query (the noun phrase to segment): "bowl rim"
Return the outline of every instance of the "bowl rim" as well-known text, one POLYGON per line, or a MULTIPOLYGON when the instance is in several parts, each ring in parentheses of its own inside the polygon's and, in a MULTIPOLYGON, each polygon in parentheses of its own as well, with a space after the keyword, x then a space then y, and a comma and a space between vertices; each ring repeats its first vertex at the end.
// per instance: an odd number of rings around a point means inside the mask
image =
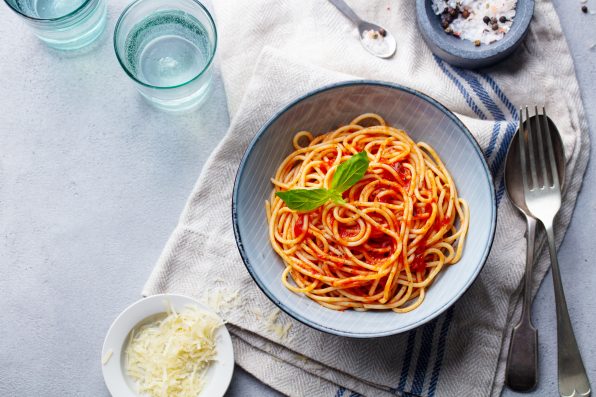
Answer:
MULTIPOLYGON (((434 53, 431 43, 450 56, 460 60, 480 62, 497 58, 493 62, 498 62, 500 54, 506 53, 520 44, 528 33, 530 24, 534 14, 535 0, 517 0, 516 7, 516 18, 512 21, 515 26, 515 31, 506 33, 502 39, 496 42, 478 47, 463 48, 464 45, 469 47, 465 40, 458 40, 462 43, 458 45, 453 44, 452 37, 446 34, 442 36, 436 36, 432 24, 437 23, 438 25, 439 16, 434 14, 429 15, 428 10, 429 4, 429 0, 416 0, 416 4, 417 24, 423 38, 434 53), (518 10, 526 11, 518 17, 518 10)), ((493 63, 482 64, 485 67, 493 63)), ((468 43, 473 46, 473 43, 468 43)))
POLYGON ((261 290, 277 307, 296 320, 312 328, 334 335, 357 338, 368 338, 388 336, 403 333, 427 323, 440 315, 453 305, 470 287, 476 279, 486 263, 494 241, 497 218, 497 212, 496 197, 493 178, 485 159, 480 146, 477 141, 465 125, 445 106, 431 97, 414 89, 390 82, 363 79, 365 80, 352 80, 329 84, 310 91, 294 99, 279 110, 264 123, 252 139, 244 153, 235 176, 231 204, 233 228, 236 244, 243 262, 253 280, 261 290), (480 159, 490 188, 491 204, 491 225, 489 237, 479 264, 466 282, 464 286, 453 298, 446 302, 437 310, 409 325, 401 328, 380 332, 348 332, 336 329, 330 326, 317 323, 295 312, 280 301, 261 281, 252 265, 244 248, 238 225, 238 211, 237 204, 239 192, 239 183, 250 154, 272 124, 288 110, 303 101, 315 95, 338 88, 358 85, 381 86, 412 94, 426 101, 440 110, 457 125, 472 144, 480 159))

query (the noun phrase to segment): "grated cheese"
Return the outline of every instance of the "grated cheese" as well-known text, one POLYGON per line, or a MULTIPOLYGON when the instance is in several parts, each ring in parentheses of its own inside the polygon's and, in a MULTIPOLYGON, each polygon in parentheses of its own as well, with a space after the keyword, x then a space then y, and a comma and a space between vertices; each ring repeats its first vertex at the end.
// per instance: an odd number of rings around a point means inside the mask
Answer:
POLYGON ((263 313, 261 309, 257 307, 253 307, 255 308, 250 308, 248 309, 254 316, 256 320, 261 320, 263 316, 263 313))
POLYGON ((102 365, 106 365, 109 361, 113 354, 113 350, 111 349, 109 349, 104 355, 101 361, 102 365))
POLYGON ((221 320, 212 314, 201 311, 195 306, 188 306, 178 314, 171 307, 166 317, 141 326, 133 330, 126 349, 126 367, 128 375, 136 382, 139 393, 154 397, 197 397, 205 385, 204 375, 208 367, 216 358, 216 331, 222 324, 221 320))
POLYGON ((229 314, 234 309, 238 307, 241 303, 240 293, 239 290, 232 291, 231 289, 224 287, 216 288, 205 291, 203 298, 203 302, 208 306, 220 314, 229 314))
POLYGON ((283 340, 287 338, 290 329, 292 324, 290 322, 286 322, 286 324, 282 324, 278 321, 279 319, 280 311, 276 309, 267 317, 267 322, 266 326, 268 331, 273 333, 279 338, 283 340))

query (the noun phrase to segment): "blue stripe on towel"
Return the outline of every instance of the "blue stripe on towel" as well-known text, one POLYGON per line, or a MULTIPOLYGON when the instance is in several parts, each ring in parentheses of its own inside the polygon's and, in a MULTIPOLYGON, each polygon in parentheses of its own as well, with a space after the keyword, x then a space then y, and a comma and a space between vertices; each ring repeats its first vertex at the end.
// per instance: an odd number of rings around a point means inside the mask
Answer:
POLYGON ((434 333, 437 323, 437 318, 423 327, 422 336, 420 346, 420 350, 414 376, 411 392, 416 395, 420 395, 422 392, 430 358, 434 333))
POLYGON ((336 392, 335 397, 342 397, 344 394, 346 390, 344 387, 339 387, 338 391, 336 392))
POLYGON ((500 108, 490 96, 490 95, 482 85, 478 79, 473 72, 469 72, 462 69, 456 67, 452 67, 452 70, 466 81, 480 100, 489 111, 495 120, 500 121, 505 119, 504 115, 500 108))
POLYGON ((505 190, 505 179, 503 178, 501 178, 496 194, 496 200, 497 206, 498 206, 504 194, 505 190))
MULTIPOLYGON (((458 68, 453 67, 452 70, 466 81, 480 100, 489 111, 495 121, 501 121, 505 120, 505 116, 499 107, 490 96, 490 95, 482 85, 474 73, 468 72, 458 68)), ((488 160, 491 156, 495 148, 500 129, 500 123, 494 122, 493 129, 488 147, 485 151, 485 156, 488 160)), ((492 175, 495 175, 494 171, 492 175)))
POLYGON ((442 326, 440 330, 438 345, 436 355, 436 359, 434 365, 431 376, 428 391, 428 397, 434 397, 436 390, 442 365, 444 355, 446 339, 449 331, 451 321, 452 321, 454 313, 454 305, 447 310, 442 326))
POLYGON ((398 392, 403 392, 406 385, 408 375, 411 363, 412 356, 415 343, 416 334, 416 330, 411 330, 408 334, 408 338, 407 343, 406 352, 403 360, 399 383, 397 389, 398 392))
POLYGON ((443 72, 454 84, 458 89, 464 98, 464 99, 472 111, 480 118, 484 120, 487 118, 482 111, 474 101, 471 96, 457 77, 452 74, 447 68, 444 62, 438 57, 434 56, 434 58, 437 63, 439 67, 443 72))
POLYGON ((506 107, 509 111, 512 117, 515 118, 517 113, 516 108, 502 90, 496 82, 490 76, 486 74, 480 73, 480 76, 488 83, 491 88, 506 107))
POLYGON ((499 149, 496 154, 490 167, 492 172, 494 176, 500 171, 505 159, 508 148, 510 142, 513 137, 517 127, 517 117, 515 117, 514 120, 508 122, 505 130, 505 134, 500 145, 499 149))

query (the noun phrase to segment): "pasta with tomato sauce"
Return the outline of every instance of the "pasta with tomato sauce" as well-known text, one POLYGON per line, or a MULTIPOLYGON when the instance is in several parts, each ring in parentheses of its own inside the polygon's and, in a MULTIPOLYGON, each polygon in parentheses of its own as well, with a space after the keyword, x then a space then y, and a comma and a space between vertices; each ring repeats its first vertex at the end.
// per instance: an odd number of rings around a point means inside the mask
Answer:
MULTIPOLYGON (((281 164, 272 180, 274 188, 266 207, 271 245, 286 265, 281 280, 289 290, 301 294, 330 309, 411 311, 423 302, 427 289, 445 266, 457 263, 461 257, 469 222, 469 209, 466 201, 459 197, 453 179, 434 149, 424 142, 415 143, 404 131, 388 126, 380 115, 368 113, 355 118, 347 125, 316 137, 309 131, 299 131, 293 138, 294 150, 281 164), (333 198, 310 210, 292 210, 279 195, 296 189, 316 191, 333 198), (334 191, 341 165, 362 152, 366 152, 362 178, 334 191)), ((354 178, 350 170, 341 170, 343 179, 354 178)))

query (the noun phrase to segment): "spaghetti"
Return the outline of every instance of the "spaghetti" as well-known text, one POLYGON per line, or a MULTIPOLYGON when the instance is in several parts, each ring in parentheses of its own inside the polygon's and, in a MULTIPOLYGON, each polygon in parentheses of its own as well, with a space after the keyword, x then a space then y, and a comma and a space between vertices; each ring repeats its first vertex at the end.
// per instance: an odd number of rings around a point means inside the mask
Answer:
POLYGON ((272 181, 275 186, 266 207, 271 245, 286 265, 281 280, 289 290, 303 294, 325 307, 337 310, 375 310, 390 309, 396 312, 412 311, 422 303, 427 289, 445 266, 458 262, 461 256, 469 222, 469 209, 467 203, 459 197, 453 180, 437 153, 425 142, 415 143, 404 131, 388 126, 380 115, 366 113, 352 120, 350 124, 316 137, 309 131, 298 132, 293 139, 294 151, 280 165, 272 181), (345 203, 329 202, 311 211, 301 212, 290 209, 275 193, 296 189, 330 188, 333 176, 339 165, 361 151, 367 151, 369 161, 368 168, 361 179, 342 194, 345 203))

